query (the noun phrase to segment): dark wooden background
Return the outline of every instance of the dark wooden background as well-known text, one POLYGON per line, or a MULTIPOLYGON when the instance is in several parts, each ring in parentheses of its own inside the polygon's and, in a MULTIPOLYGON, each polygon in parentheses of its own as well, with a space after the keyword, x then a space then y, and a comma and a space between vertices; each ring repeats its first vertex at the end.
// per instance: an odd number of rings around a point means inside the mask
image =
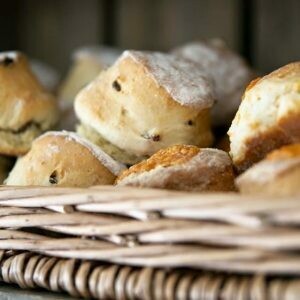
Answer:
POLYGON ((122 0, 2 0, 0 10, 0 50, 19 49, 36 58, 42 59, 55 67, 63 73, 69 64, 71 51, 76 47, 88 44, 97 44, 102 43, 123 48, 147 49, 156 50, 168 50, 173 47, 189 41, 204 38, 221 37, 234 49, 244 55, 253 66, 262 72, 266 72, 286 63, 300 59, 300 0, 294 0, 122 0))

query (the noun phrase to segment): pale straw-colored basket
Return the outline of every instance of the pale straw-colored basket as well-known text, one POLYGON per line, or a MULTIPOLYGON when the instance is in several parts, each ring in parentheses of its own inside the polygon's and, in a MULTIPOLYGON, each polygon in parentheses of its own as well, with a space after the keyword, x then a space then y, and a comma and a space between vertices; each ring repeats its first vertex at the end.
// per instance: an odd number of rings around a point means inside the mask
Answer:
POLYGON ((234 193, 188 193, 150 189, 118 188, 110 186, 104 186, 87 189, 34 187, 36 188, 0 187, 0 218, 1 280, 10 283, 16 283, 22 288, 44 288, 54 292, 63 291, 78 297, 105 299, 296 299, 300 296, 300 195, 286 198, 270 198, 262 196, 244 196, 234 193))

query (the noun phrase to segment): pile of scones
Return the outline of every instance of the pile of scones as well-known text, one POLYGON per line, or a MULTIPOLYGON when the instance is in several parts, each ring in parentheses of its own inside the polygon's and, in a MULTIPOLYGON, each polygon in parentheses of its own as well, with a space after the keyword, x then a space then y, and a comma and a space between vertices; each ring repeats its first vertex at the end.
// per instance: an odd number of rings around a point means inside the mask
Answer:
POLYGON ((40 83, 47 74, 34 75, 27 57, 19 52, 0 52, 0 184, 15 186, 52 186, 85 187, 100 185, 131 186, 200 192, 219 191, 238 191, 249 194, 290 195, 300 193, 300 62, 291 63, 263 77, 255 79, 255 74, 240 56, 227 47, 223 40, 214 39, 190 43, 174 49, 168 53, 112 49, 100 47, 89 47, 78 49, 73 56, 73 62, 68 74, 58 88, 51 90, 40 83))

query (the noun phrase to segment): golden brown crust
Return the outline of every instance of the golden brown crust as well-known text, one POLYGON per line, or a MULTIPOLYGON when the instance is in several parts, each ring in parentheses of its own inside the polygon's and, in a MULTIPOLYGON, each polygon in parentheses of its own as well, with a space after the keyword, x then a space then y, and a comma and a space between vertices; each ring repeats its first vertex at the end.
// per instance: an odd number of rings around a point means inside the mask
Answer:
POLYGON ((245 92, 246 92, 253 88, 253 87, 263 78, 259 77, 255 79, 250 82, 246 88, 245 92))
POLYGON ((240 173, 244 171, 250 167, 255 163, 259 161, 265 157, 267 153, 273 150, 278 148, 283 145, 291 144, 291 139, 282 131, 276 128, 263 133, 262 133, 253 138, 250 138, 245 142, 247 149, 245 153, 244 159, 241 161, 236 160, 234 163, 236 170, 240 173))
POLYGON ((281 79, 287 77, 291 77, 299 73, 300 71, 300 62, 294 62, 289 64, 288 64, 262 77, 259 77, 255 79, 250 82, 246 89, 246 92, 253 88, 259 83, 262 81, 275 78, 281 79))
MULTIPOLYGON (((282 128, 278 127, 275 127, 267 131, 247 140, 245 144, 247 148, 244 159, 241 161, 234 161, 235 166, 239 174, 250 167, 255 163, 265 158, 268 153, 275 149, 277 149, 282 146, 286 145, 300 141, 300 135, 297 139, 294 134, 294 126, 300 126, 300 115, 297 117, 298 121, 294 118, 292 119, 286 118, 285 121, 280 122, 282 128), (293 128, 290 130, 288 129, 293 128)), ((300 131, 296 134, 299 135, 300 131)))
POLYGON ((231 155, 238 172, 244 171, 252 165, 262 159, 271 151, 285 145, 300 142, 300 104, 299 100, 300 92, 300 62, 296 62, 285 66, 251 83, 245 93, 244 98, 230 128, 229 133, 231 145, 230 150, 231 155))
POLYGON ((22 53, 8 52, 0 53, 0 83, 1 87, 0 92, 0 153, 8 155, 23 154, 29 150, 32 140, 38 135, 55 125, 58 118, 58 108, 54 97, 45 91, 31 71, 26 57, 22 53), (28 133, 24 131, 24 128, 28 129, 28 133))
POLYGON ((164 149, 162 149, 150 157, 150 158, 130 167, 129 169, 124 171, 118 178, 118 181, 132 174, 136 173, 140 173, 149 171, 159 166, 164 167, 175 165, 179 165, 184 163, 189 160, 201 151, 198 147, 190 145, 175 145, 164 149))
POLYGON ((266 159, 271 161, 274 160, 290 159, 291 158, 300 157, 300 143, 296 143, 298 144, 293 144, 282 147, 279 149, 273 151, 267 155, 266 159))
POLYGON ((118 186, 129 186, 190 191, 197 191, 201 192, 208 191, 231 191, 235 190, 234 181, 234 174, 231 160, 227 152, 216 149, 204 148, 200 149, 194 146, 180 145, 176 145, 160 151, 147 160, 133 167, 127 172, 123 172, 116 182, 118 186))
POLYGON ((86 146, 85 142, 78 137, 74 138, 74 136, 67 133, 48 133, 35 140, 30 151, 24 156, 19 159, 10 174, 7 180, 7 185, 36 185, 45 186, 50 185, 55 186, 86 187, 94 185, 113 184, 116 177, 113 169, 106 166, 109 162, 106 153, 102 154, 100 149, 96 152, 91 148, 86 146))
POLYGON ((300 71, 300 62, 293 62, 291 63, 286 65, 278 69, 263 77, 262 80, 274 78, 278 78, 280 79, 288 77, 292 77, 299 73, 300 71))

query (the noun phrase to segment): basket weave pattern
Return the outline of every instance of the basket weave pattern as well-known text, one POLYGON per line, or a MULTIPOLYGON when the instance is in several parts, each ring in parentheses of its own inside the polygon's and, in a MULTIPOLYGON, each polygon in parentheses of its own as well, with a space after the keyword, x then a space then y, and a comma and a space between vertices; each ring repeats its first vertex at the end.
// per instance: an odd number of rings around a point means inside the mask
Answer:
POLYGON ((109 186, 86 189, 54 188, 0 188, 0 247, 2 251, 1 276, 4 281, 18 284, 22 287, 42 287, 55 291, 65 291, 75 296, 91 297, 103 299, 113 298, 124 299, 219 299, 235 299, 227 296, 234 292, 236 299, 264 299, 265 294, 271 299, 289 299, 300 291, 300 284, 297 278, 300 273, 300 231, 297 227, 300 222, 300 199, 296 196, 284 199, 243 196, 231 193, 225 194, 197 194, 167 191, 109 187, 109 186))

